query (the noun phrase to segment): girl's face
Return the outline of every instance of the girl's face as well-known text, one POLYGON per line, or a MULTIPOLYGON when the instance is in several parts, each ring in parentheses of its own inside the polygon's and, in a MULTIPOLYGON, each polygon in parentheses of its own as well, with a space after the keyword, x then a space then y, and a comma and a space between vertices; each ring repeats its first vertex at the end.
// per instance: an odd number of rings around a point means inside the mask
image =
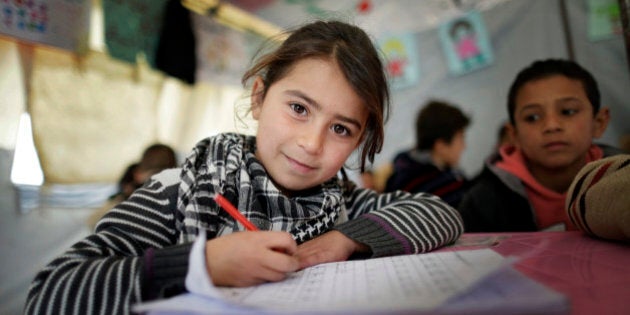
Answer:
POLYGON ((605 129, 607 121, 606 110, 602 110, 594 117, 593 108, 580 81, 571 79, 561 75, 556 75, 527 83, 517 92, 514 117, 516 126, 513 132, 513 138, 528 160, 529 166, 547 169, 554 169, 570 167, 579 167, 585 163, 586 154, 594 138, 600 137, 605 129))
POLYGON ((336 63, 323 59, 309 58, 295 63, 285 77, 275 82, 268 88, 266 96, 262 99, 263 84, 260 77, 254 82, 252 100, 252 115, 258 122, 256 155, 278 187, 286 193, 307 189, 316 186, 333 177, 341 168, 349 156, 359 145, 366 127, 368 112, 362 99, 355 93, 336 63))

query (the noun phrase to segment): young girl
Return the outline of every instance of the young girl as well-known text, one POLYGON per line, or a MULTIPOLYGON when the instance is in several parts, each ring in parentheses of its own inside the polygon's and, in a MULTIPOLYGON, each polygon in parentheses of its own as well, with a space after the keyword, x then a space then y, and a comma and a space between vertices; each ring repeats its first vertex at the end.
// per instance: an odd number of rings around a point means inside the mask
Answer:
POLYGON ((25 313, 104 314, 128 314, 131 304, 183 293, 192 243, 201 230, 209 236, 205 246, 205 263, 211 282, 218 286, 246 286, 284 279, 288 273, 320 263, 345 260, 354 255, 369 257, 426 252, 455 241, 464 229, 457 212, 433 195, 396 192, 380 195, 371 190, 361 189, 337 175, 354 149, 360 149, 362 169, 367 158, 371 161, 382 145, 384 113, 387 109, 388 89, 381 62, 369 37, 359 28, 340 22, 318 21, 304 26, 294 32, 277 50, 262 57, 243 77, 244 86, 251 82, 251 111, 258 124, 257 137, 228 133, 208 138, 198 143, 181 168, 166 170, 156 175, 126 201, 109 211, 96 227, 96 232, 53 261, 36 276, 28 294, 25 313), (247 231, 213 200, 214 193, 222 193, 261 231, 247 231))

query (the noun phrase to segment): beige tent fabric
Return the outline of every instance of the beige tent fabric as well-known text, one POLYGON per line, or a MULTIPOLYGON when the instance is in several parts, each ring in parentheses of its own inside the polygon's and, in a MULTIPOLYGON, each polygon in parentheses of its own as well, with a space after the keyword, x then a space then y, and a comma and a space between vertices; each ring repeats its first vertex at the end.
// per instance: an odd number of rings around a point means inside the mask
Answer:
POLYGON ((125 63, 116 61, 102 53, 93 52, 80 59, 71 54, 37 47, 34 56, 30 99, 34 141, 39 155, 46 183, 66 183, 111 182, 117 181, 126 166, 137 159, 144 148, 157 139, 157 99, 164 79, 162 75, 147 68, 137 68, 125 63))
POLYGON ((234 109, 240 109, 249 104, 249 99, 243 99, 242 91, 241 87, 217 85, 211 85, 204 83, 197 83, 194 88, 190 99, 187 105, 186 119, 180 123, 179 143, 187 145, 181 149, 188 153, 198 141, 206 137, 222 132, 231 131, 229 132, 253 133, 251 116, 245 117, 243 121, 239 121, 234 109))
POLYGON ((14 149, 16 144, 18 126, 20 117, 25 108, 25 98, 23 84, 23 75, 21 71, 19 54, 18 53, 18 46, 16 42, 11 41, 0 38, 0 127, 0 148, 14 149))

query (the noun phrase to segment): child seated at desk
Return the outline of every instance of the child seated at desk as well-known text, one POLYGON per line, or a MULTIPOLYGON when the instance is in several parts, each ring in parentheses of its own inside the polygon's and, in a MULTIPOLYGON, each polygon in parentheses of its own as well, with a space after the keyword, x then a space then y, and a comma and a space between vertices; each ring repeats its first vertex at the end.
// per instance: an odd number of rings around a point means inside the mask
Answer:
POLYGON ((426 192, 437 195, 453 207, 457 207, 467 188, 468 181, 464 174, 459 170, 460 159, 465 149, 465 132, 470 122, 470 118, 455 105, 435 99, 427 102, 418 113, 416 118, 415 133, 416 144, 414 148, 400 152, 395 157, 393 161, 393 170, 386 183, 385 192, 400 190, 411 192, 426 192))
POLYGON ((226 132, 200 141, 180 168, 166 170, 152 177, 150 181, 105 215, 96 226, 96 231, 50 263, 33 280, 26 303, 25 314, 127 314, 134 303, 175 295, 185 291, 185 282, 192 244, 200 232, 205 231, 209 239, 205 244, 205 266, 211 281, 216 286, 247 286, 285 279, 290 272, 325 262, 343 261, 356 254, 372 257, 427 252, 455 241, 464 229, 457 211, 433 195, 398 191, 385 194, 357 187, 345 178, 337 175, 352 152, 358 148, 361 168, 381 150, 384 136, 384 122, 388 108, 389 91, 381 60, 368 35, 358 27, 335 21, 317 21, 297 29, 275 50, 263 56, 243 77, 243 84, 251 83, 251 114, 258 123, 256 137, 226 132), (213 200, 214 193, 221 193, 261 231, 247 231, 213 200))
POLYGON ((98 209, 88 217, 87 222, 89 226, 93 229, 98 221, 103 215, 117 204, 130 197, 133 192, 147 182, 151 176, 164 170, 178 166, 176 153, 173 148, 165 144, 156 143, 147 147, 143 152, 140 161, 129 165, 121 177, 118 183, 118 191, 107 200, 103 206, 98 209))
POLYGON ((514 144, 501 146, 498 153, 487 160, 483 170, 473 181, 473 185, 465 195, 458 209, 463 217, 466 232, 497 232, 577 229, 564 212, 566 193, 575 176, 586 163, 621 152, 608 146, 594 144, 593 139, 601 136, 606 129, 609 119, 608 108, 600 108, 600 93, 594 77, 577 63, 567 60, 549 59, 534 62, 519 73, 510 88, 508 96, 509 130, 514 144))
POLYGON ((579 171, 568 191, 565 207, 568 215, 576 226, 580 230, 591 236, 603 239, 630 243, 630 154, 620 154, 589 163, 579 171))

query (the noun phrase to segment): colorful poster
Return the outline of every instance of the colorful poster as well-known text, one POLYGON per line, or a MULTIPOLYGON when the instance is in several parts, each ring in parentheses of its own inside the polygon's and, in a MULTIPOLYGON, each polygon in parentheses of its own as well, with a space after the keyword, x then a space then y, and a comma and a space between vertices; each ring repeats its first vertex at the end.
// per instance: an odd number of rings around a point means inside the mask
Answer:
POLYGON ((493 61, 493 54, 486 29, 479 11, 470 11, 469 13, 449 21, 440 25, 438 29, 440 39, 446 58, 450 74, 461 75, 490 65, 493 61))
POLYGON ((44 44, 67 50, 81 53, 87 51, 90 26, 91 0, 0 0, 0 34, 11 36, 26 41, 44 44))
POLYGON ((401 89, 415 85, 419 80, 420 75, 419 64, 419 60, 415 37, 412 33, 408 33, 397 36, 389 36, 379 41, 380 50, 384 53, 384 59, 390 85, 394 89, 401 89))
POLYGON ((588 0, 588 38, 593 41, 608 39, 615 37, 622 33, 621 15, 619 5, 617 0, 588 0))

